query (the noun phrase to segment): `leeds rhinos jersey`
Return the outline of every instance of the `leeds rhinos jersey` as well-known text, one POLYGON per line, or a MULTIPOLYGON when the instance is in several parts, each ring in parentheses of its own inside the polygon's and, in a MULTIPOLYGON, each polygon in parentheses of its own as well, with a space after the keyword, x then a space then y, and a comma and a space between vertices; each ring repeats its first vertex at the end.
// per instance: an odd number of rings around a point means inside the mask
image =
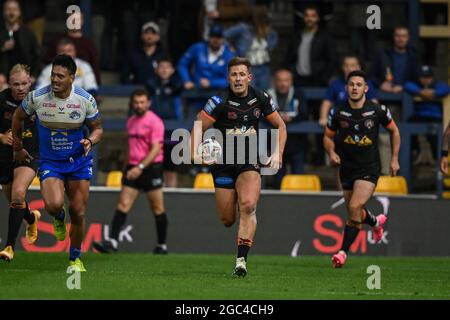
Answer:
POLYGON ((36 121, 39 134, 40 160, 50 160, 61 161, 80 156, 85 152, 80 142, 84 137, 82 126, 86 120, 93 120, 99 117, 99 113, 94 97, 81 88, 73 86, 69 97, 65 99, 61 99, 55 96, 52 91, 50 85, 31 92, 24 99, 21 106, 25 113, 30 116, 36 114, 36 121))

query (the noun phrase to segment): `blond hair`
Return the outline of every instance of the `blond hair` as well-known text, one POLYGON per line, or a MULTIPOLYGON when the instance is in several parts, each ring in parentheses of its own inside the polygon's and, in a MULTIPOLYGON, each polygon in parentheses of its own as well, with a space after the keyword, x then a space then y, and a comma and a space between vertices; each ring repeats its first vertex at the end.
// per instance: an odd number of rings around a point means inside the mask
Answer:
POLYGON ((9 73, 9 77, 11 77, 13 74, 21 72, 25 72, 28 75, 30 75, 30 67, 28 65, 22 64, 15 64, 11 69, 9 73))

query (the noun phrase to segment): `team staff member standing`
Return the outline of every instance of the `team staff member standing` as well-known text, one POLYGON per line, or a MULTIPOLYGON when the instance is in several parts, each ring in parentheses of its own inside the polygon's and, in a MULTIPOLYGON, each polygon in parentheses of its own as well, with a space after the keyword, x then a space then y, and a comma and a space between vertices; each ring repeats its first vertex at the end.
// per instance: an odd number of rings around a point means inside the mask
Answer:
MULTIPOLYGON (((250 71, 250 63, 246 58, 234 57, 228 64, 228 80, 229 86, 228 91, 224 96, 212 96, 198 115, 197 120, 201 122, 202 133, 212 126, 220 131, 225 142, 228 134, 232 136, 241 135, 258 135, 258 123, 263 117, 279 130, 278 148, 271 157, 267 165, 277 170, 281 167, 286 137, 286 126, 278 112, 277 107, 267 93, 253 88, 249 84, 252 79, 252 75, 250 71)), ((214 179, 216 201, 221 221, 227 228, 235 223, 237 208, 240 215, 237 244, 238 250, 234 275, 242 277, 247 274, 246 260, 249 250, 252 245, 256 230, 256 208, 260 193, 261 184, 260 167, 258 163, 251 163, 246 155, 245 164, 237 164, 235 156, 234 164, 214 164, 211 171, 214 179)), ((197 150, 200 141, 196 141, 194 129, 192 143, 193 150, 197 150)), ((226 149, 223 148, 223 159, 226 159, 226 149)), ((248 154, 250 150, 244 150, 248 154)))
POLYGON ((331 165, 340 165, 340 177, 349 219, 344 230, 343 243, 340 251, 332 257, 333 267, 342 267, 345 263, 350 246, 356 238, 363 224, 367 224, 373 228, 374 240, 378 242, 382 239, 384 230, 383 226, 388 218, 383 213, 375 217, 364 207, 374 192, 380 173, 381 167, 379 153, 377 144, 380 125, 384 126, 390 134, 392 150, 392 156, 390 166, 392 176, 396 176, 399 169, 398 157, 400 146, 400 134, 398 128, 393 120, 389 110, 386 106, 376 104, 366 99, 368 89, 366 73, 360 71, 353 71, 347 76, 346 87, 348 98, 346 103, 336 106, 330 110, 327 126, 325 129, 324 142, 325 149, 328 153, 331 165), (336 153, 335 140, 338 148, 336 153))
POLYGON ((117 251, 119 234, 126 221, 127 216, 141 190, 145 192, 152 211, 155 217, 158 243, 153 252, 156 254, 167 254, 166 238, 168 222, 164 207, 163 194, 162 185, 163 187, 163 158, 164 126, 163 122, 156 114, 149 110, 151 102, 148 91, 143 89, 137 89, 132 94, 131 99, 132 109, 134 113, 127 121, 128 141, 128 157, 127 164, 122 183, 123 184, 118 204, 112 222, 112 232, 109 240, 104 240, 102 243, 94 242, 94 248, 103 253, 112 253, 117 251))
POLYGON ((7 199, 10 205, 9 212, 8 235, 5 248, 0 253, 0 258, 10 262, 14 257, 14 249, 18 233, 20 229, 23 218, 27 223, 26 236, 28 243, 32 244, 36 241, 38 236, 37 225, 40 215, 38 210, 29 211, 25 198, 28 188, 36 174, 38 163, 38 150, 37 131, 33 119, 26 119, 24 126, 25 128, 23 136, 24 144, 31 154, 34 159, 30 161, 18 162, 13 162, 13 152, 12 147, 13 139, 11 130, 13 114, 20 105, 22 101, 28 94, 31 84, 29 66, 18 64, 11 69, 9 77, 9 82, 10 88, 6 89, 0 93, 0 174, 0 183, 7 199))
POLYGON ((448 151, 450 140, 450 120, 445 130, 443 135, 441 156, 440 167, 442 173, 444 174, 448 174, 448 151))

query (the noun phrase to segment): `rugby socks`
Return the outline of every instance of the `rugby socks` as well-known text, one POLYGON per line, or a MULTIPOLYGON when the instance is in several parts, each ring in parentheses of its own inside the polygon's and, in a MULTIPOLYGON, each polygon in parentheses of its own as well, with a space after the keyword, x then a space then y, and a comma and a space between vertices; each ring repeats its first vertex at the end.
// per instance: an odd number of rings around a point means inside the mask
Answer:
POLYGON ((63 208, 61 210, 54 218, 61 221, 64 221, 65 217, 65 212, 63 208))
POLYGON ((25 203, 20 204, 12 203, 9 212, 8 231, 8 235, 7 239, 6 246, 12 246, 13 248, 14 249, 18 233, 20 229, 25 213, 27 209, 25 203))
POLYGON ((33 215, 29 209, 27 201, 26 203, 25 201, 26 209, 24 216, 24 220, 30 225, 34 223, 35 222, 35 218, 34 213, 33 215))
POLYGON ((70 261, 74 261, 78 258, 80 258, 81 254, 81 250, 82 249, 71 246, 70 245, 69 258, 70 261))
POLYGON ((113 218, 112 223, 110 238, 115 240, 118 241, 119 235, 122 228, 125 223, 127 218, 127 214, 119 210, 116 210, 113 218))
POLYGON ((244 257, 245 261, 247 261, 247 256, 249 251, 253 244, 253 241, 249 239, 238 238, 238 249, 237 258, 244 257))
POLYGON ((377 222, 376 216, 373 215, 367 208, 363 208, 362 211, 362 220, 364 224, 368 224, 369 226, 373 227, 377 226, 378 220, 377 222))
POLYGON ((350 248, 350 247, 356 238, 360 230, 360 225, 358 225, 354 222, 353 221, 349 221, 345 226, 343 238, 343 241, 341 249, 342 250, 347 254, 350 248))
POLYGON ((163 212, 163 213, 159 215, 155 215, 155 221, 156 225, 157 237, 158 245, 164 245, 166 242, 167 231, 168 221, 167 216, 165 212, 163 212))

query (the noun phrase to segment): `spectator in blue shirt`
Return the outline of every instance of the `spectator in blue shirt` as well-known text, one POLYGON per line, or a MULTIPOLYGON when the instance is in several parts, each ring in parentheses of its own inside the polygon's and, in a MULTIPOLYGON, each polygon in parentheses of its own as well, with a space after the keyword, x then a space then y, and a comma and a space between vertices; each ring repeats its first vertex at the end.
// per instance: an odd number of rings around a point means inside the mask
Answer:
POLYGON ((133 50, 129 53, 127 55, 121 74, 121 80, 122 84, 134 84, 145 85, 150 79, 155 78, 155 71, 158 59, 166 55, 160 44, 160 30, 158 25, 153 22, 146 22, 141 29, 141 34, 142 46, 133 50))
MULTIPOLYGON (((151 79, 147 83, 147 88, 151 96, 151 109, 166 122, 168 120, 178 120, 182 118, 182 112, 181 93, 183 86, 182 82, 179 76, 175 71, 172 61, 168 57, 159 58, 156 70, 156 77, 151 79)), ((164 153, 163 167, 164 171, 164 183, 166 187, 177 187, 177 167, 172 161, 171 154, 173 147, 179 142, 170 140, 171 135, 171 131, 166 130, 163 149, 164 153)))
MULTIPOLYGON (((437 81, 434 78, 433 72, 430 66, 425 65, 420 68, 418 82, 406 82, 404 87, 406 92, 414 96, 416 101, 414 105, 414 113, 410 120, 412 122, 441 123, 442 121, 442 98, 446 97, 450 92, 450 87, 445 82, 437 81)), ((417 136, 412 136, 412 149, 418 153, 418 162, 421 162, 421 155, 417 136)), ((436 155, 437 149, 437 143, 434 135, 427 135, 427 138, 432 148, 433 156, 436 155)))
MULTIPOLYGON (((331 107, 337 105, 347 102, 347 96, 345 88, 346 78, 350 72, 362 69, 359 59, 356 55, 349 54, 343 57, 341 67, 342 72, 341 76, 334 80, 328 87, 325 98, 322 102, 321 106, 319 122, 320 126, 326 126, 328 114, 331 107)), ((369 89, 366 94, 366 98, 375 102, 377 102, 376 92, 374 84, 369 79, 368 84, 369 89)))
POLYGON ((393 38, 393 46, 382 50, 381 52, 377 54, 373 63, 371 77, 380 90, 392 93, 401 93, 403 90, 403 86, 406 81, 416 81, 417 77, 418 63, 416 51, 409 45, 409 31, 407 27, 403 26, 398 26, 394 29, 393 38))
POLYGON ((209 33, 209 37, 207 42, 203 41, 197 43, 191 46, 178 62, 178 71, 184 84, 184 88, 188 90, 196 88, 205 89, 223 89, 227 87, 227 64, 234 56, 228 45, 224 43, 223 30, 221 26, 217 24, 212 26, 209 33))
POLYGON ((270 57, 270 51, 275 48, 278 41, 278 36, 275 30, 272 29, 270 25, 268 8, 264 5, 252 6, 252 23, 247 23, 243 22, 235 25, 225 30, 224 35, 226 39, 232 42, 238 56, 246 57, 250 62, 252 66, 253 82, 253 86, 261 90, 268 90, 271 84, 270 57))
MULTIPOLYGON (((307 120, 307 109, 306 100, 299 88, 295 88, 293 84, 293 75, 291 71, 284 69, 280 69, 275 72, 274 79, 274 88, 267 90, 276 105, 278 105, 280 115, 287 125, 293 123, 307 120)), ((307 136, 303 134, 288 133, 287 140, 283 156, 283 165, 275 177, 275 188, 279 189, 281 185, 281 181, 287 170, 289 165, 291 174, 300 174, 304 173, 304 166, 307 143, 307 136)))

